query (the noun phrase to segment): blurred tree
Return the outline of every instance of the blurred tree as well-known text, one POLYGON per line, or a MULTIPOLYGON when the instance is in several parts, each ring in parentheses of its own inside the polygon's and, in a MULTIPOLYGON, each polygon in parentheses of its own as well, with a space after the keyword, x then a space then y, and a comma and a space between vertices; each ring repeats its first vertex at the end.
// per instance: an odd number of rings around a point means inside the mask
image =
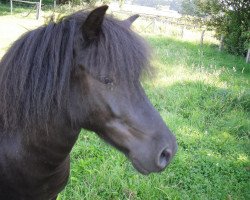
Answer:
POLYGON ((180 13, 182 12, 182 1, 184 0, 172 0, 170 3, 170 9, 173 10, 174 10, 180 13))
POLYGON ((250 0, 182 0, 182 14, 184 14, 201 17, 206 17, 206 25, 210 28, 216 31, 216 36, 219 38, 222 34, 224 37, 224 48, 229 52, 238 55, 246 55, 249 45, 250 41, 249 33, 250 29, 250 0))

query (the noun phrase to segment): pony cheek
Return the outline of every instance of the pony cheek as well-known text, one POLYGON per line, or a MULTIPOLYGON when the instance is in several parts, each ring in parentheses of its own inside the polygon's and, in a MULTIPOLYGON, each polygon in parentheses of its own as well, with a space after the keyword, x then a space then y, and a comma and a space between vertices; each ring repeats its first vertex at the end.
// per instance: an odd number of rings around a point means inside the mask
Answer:
POLYGON ((121 151, 126 155, 130 154, 129 153, 133 148, 134 144, 138 139, 136 134, 133 134, 133 132, 128 125, 122 122, 122 120, 118 119, 111 119, 110 121, 105 124, 105 128, 102 130, 105 130, 103 135, 102 133, 102 135, 106 141, 116 148, 121 151))

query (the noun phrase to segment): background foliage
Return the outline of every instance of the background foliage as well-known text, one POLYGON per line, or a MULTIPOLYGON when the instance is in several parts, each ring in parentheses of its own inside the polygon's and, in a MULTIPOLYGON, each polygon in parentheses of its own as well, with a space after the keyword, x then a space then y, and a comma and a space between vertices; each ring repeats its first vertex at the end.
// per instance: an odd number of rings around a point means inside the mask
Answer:
POLYGON ((229 52, 236 55, 240 55, 245 56, 249 47, 250 39, 249 33, 250 29, 250 0, 181 0, 182 4, 182 9, 179 11, 183 14, 201 17, 202 18, 206 18, 206 24, 208 28, 216 31, 216 35, 219 40, 222 35, 224 36, 224 48, 229 52))

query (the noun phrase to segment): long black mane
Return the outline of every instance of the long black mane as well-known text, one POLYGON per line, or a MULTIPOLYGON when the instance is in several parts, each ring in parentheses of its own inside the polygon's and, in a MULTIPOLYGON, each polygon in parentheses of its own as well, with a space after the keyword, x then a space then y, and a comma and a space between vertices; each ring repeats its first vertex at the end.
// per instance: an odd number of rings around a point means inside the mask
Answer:
POLYGON ((44 126, 50 120, 50 116, 53 111, 67 107, 67 103, 70 97, 70 84, 74 71, 79 60, 82 65, 88 73, 98 79, 105 77, 110 78, 117 82, 131 83, 139 78, 143 69, 147 67, 149 54, 147 46, 143 40, 120 21, 107 16, 104 20, 101 33, 99 39, 91 42, 85 40, 81 31, 81 26, 89 13, 81 11, 65 18, 59 22, 50 24, 29 32, 16 41, 2 59, 0 63, 0 127, 7 129, 14 129, 20 126, 29 126, 35 123, 44 126), (78 61, 74 58, 78 55, 78 61))

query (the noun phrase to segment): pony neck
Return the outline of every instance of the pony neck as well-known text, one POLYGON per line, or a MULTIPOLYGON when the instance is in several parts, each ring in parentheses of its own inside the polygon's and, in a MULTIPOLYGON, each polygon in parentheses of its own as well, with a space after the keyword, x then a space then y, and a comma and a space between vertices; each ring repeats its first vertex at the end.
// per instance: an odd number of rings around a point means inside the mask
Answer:
POLYGON ((45 162, 49 164, 53 163, 55 167, 65 161, 77 139, 81 129, 79 128, 72 127, 70 123, 65 119, 61 116, 57 115, 53 119, 48 125, 47 130, 36 130, 36 133, 30 137, 28 136, 24 137, 24 146, 28 144, 28 148, 29 153, 36 157, 41 157, 39 158, 41 162, 45 162))

